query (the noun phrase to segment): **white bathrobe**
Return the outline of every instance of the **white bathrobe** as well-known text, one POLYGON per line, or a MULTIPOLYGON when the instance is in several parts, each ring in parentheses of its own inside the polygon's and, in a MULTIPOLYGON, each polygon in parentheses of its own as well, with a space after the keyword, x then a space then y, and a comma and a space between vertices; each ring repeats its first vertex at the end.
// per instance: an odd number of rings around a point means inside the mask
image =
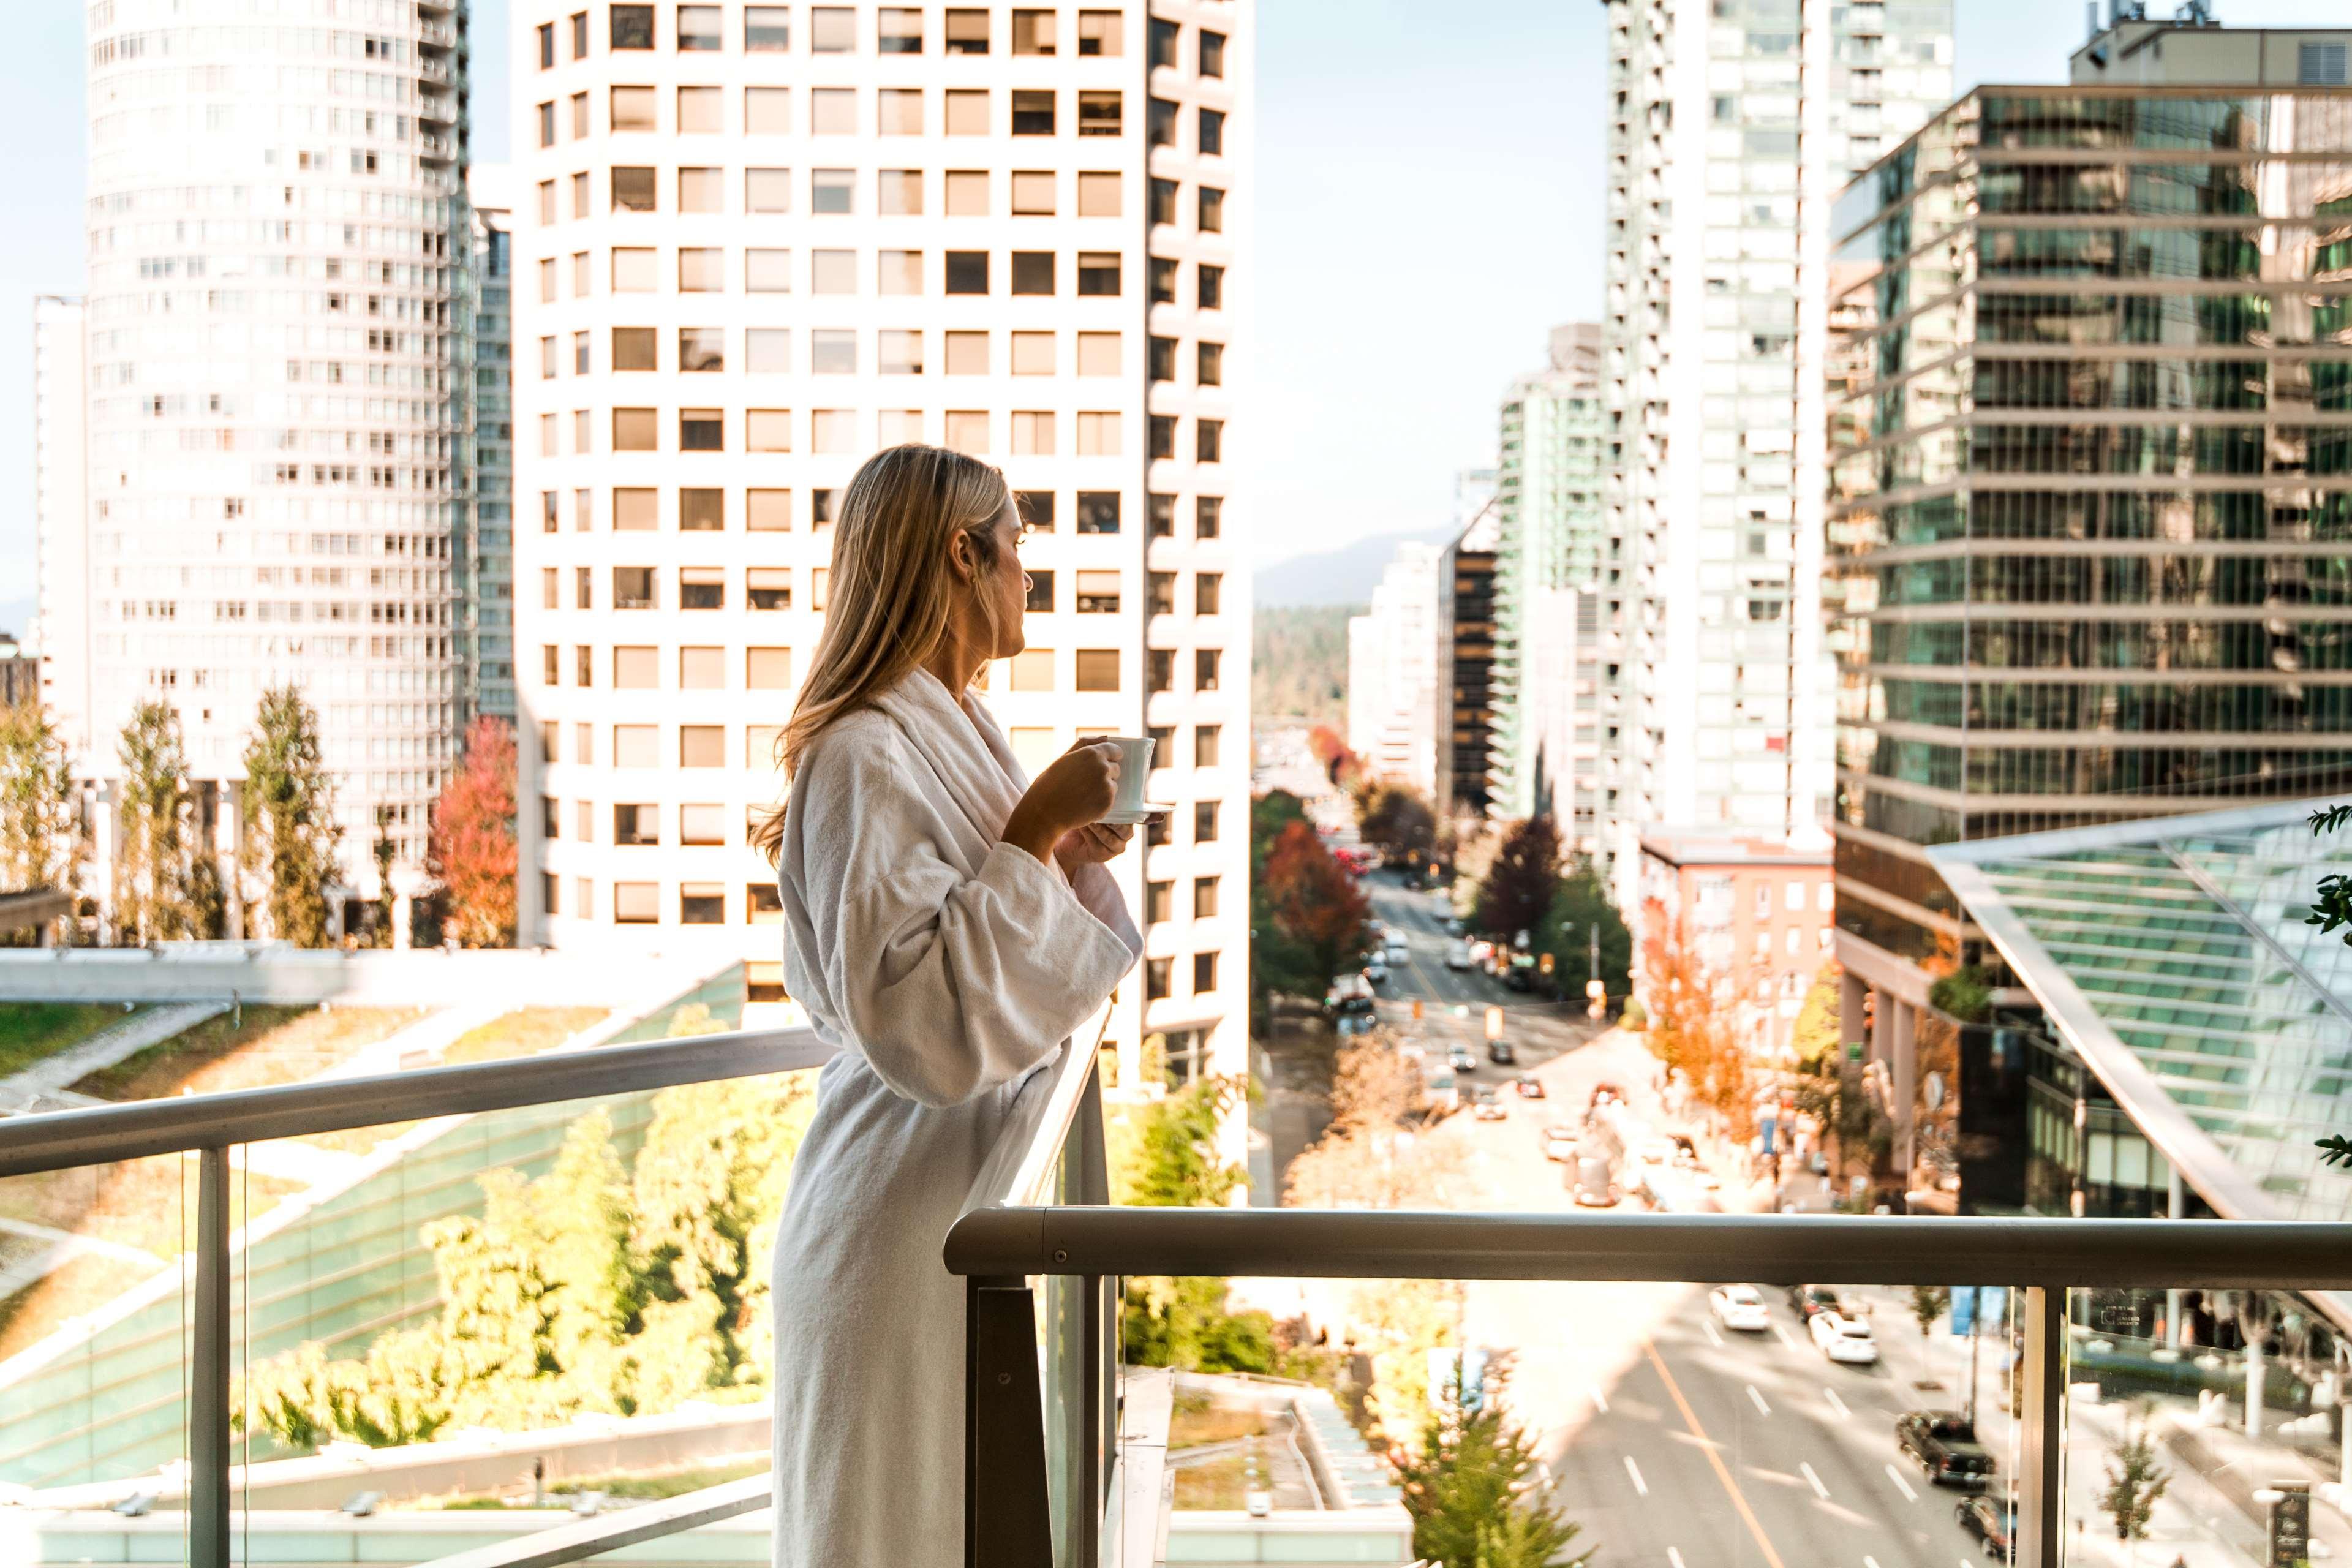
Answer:
POLYGON ((822 1069, 814 1123, 796 1159, 773 1261, 775 1568, 954 1568, 961 1563, 964 1407, 962 1285, 942 1264, 942 1241, 1015 1099, 1110 994, 1143 945, 1109 874, 1087 866, 1071 879, 999 837, 1027 783, 992 717, 969 694, 960 702, 929 673, 918 670, 867 709, 838 719, 806 750, 794 774, 780 860, 787 989, 841 1054, 822 1069))

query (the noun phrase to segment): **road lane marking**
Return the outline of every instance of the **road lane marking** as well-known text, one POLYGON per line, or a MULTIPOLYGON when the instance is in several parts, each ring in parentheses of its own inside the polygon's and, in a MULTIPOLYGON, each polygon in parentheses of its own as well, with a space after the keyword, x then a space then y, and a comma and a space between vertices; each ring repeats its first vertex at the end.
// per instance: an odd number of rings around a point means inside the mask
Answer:
POLYGON ((1723 1348, 1724 1341, 1715 1326, 1711 1319, 1702 1319, 1702 1327, 1709 1342, 1717 1348, 1723 1348))
POLYGON ((1782 1324, 1776 1322, 1772 1326, 1772 1331, 1783 1346, 1793 1351, 1800 1347, 1782 1324))
POLYGON ((1632 1455, 1623 1456, 1623 1462, 1638 1495, 1644 1497, 1648 1496, 1648 1488, 1638 1466, 1632 1455))
POLYGON ((1597 1386, 1588 1387, 1589 1394, 1599 1414, 1608 1414, 1610 1407, 1608 1402, 1597 1386))
POLYGON ((1751 1383, 1746 1385, 1747 1394, 1761 1416, 1769 1417, 1771 1413, 1769 1405, 1756 1386, 1751 1383))
POLYGON ((1827 1500, 1830 1496, 1825 1486, 1808 1462, 1801 1462, 1800 1468, 1804 1477, 1821 1500, 1827 1500))
POLYGON ((1704 1453, 1759 1548, 1768 1568, 1786 1568, 1786 1564, 1773 1548, 1752 1510, 1652 1342, 1644 1342, 1644 1350, 1690 1431, 1702 1440, 1704 1453))
POLYGON ((1917 1493, 1891 1461, 1885 1467, 1886 1474, 1907 1501, 1916 1501, 1917 1493))
POLYGON ((1823 1392, 1827 1402, 1841 1419, 1851 1419, 1851 1412, 1839 1396, 1834 1389, 1825 1388, 1823 1392))

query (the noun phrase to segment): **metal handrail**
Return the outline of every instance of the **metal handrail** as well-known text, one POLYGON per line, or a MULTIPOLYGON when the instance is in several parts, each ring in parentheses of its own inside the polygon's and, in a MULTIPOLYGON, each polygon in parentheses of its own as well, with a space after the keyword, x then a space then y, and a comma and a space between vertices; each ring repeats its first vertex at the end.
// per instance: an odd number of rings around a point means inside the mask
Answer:
POLYGON ((296 1137, 404 1121, 517 1108, 822 1066, 836 1050, 807 1029, 740 1031, 488 1062, 58 1111, 0 1121, 0 1177, 296 1137))

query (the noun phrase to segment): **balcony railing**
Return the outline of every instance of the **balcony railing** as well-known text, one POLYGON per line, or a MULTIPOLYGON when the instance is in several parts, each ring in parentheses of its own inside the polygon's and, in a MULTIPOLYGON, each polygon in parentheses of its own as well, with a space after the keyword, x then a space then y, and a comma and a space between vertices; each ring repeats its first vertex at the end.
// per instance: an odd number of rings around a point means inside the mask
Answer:
MULTIPOLYGON (((1829 1278, 1903 1286, 1995 1279, 2022 1289, 2022 1342, 2015 1398, 2016 1564, 2056 1568, 2062 1561, 2070 1289, 2147 1286, 2321 1292, 2352 1289, 2352 1226, 2201 1221, 1510 1214, 1118 1208, 1109 1205, 1100 1101, 1091 1049, 1073 1051, 1024 1094, 944 1242, 945 1265, 967 1283, 965 1560, 971 1568, 1148 1568, 1162 1524, 1165 1409, 1123 1409, 1117 1319, 1125 1276, 1800 1283, 1829 1278), (1164 1428, 1138 1439, 1135 1421, 1164 1428)), ((710 1035, 545 1057, 57 1112, 0 1121, 0 1178, 190 1152, 198 1169, 187 1302, 188 1562, 195 1568, 230 1568, 236 1520, 232 1491, 232 1148, 412 1120, 539 1106, 814 1068, 832 1054, 812 1033, 794 1031, 710 1035)), ((434 1568, 551 1568, 761 1510, 769 1499, 767 1478, 756 1476, 440 1559, 434 1568)))

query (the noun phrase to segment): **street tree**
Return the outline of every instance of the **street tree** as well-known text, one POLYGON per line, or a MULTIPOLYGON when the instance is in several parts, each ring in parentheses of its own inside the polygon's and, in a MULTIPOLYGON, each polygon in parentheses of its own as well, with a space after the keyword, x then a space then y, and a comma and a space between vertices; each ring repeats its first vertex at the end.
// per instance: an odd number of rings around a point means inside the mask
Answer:
POLYGON ((1434 849, 1437 837, 1437 816, 1426 798, 1411 786, 1390 781, 1370 781, 1357 795, 1360 837, 1394 859, 1426 858, 1434 849))
POLYGON ((190 887, 193 795, 177 710, 161 700, 138 703, 121 734, 117 749, 122 772, 116 793, 121 847, 115 858, 113 883, 114 923, 118 940, 139 944, 184 939, 195 933, 190 887))
POLYGON ((1562 1557, 1580 1531, 1544 1493, 1534 1442, 1507 1412, 1505 1364, 1491 1361, 1475 1395, 1457 1369, 1453 1387, 1440 1390, 1412 1447, 1391 1458, 1405 1508, 1414 1521, 1413 1551, 1421 1560, 1447 1568, 1573 1568, 1589 1561, 1590 1551, 1562 1557))
POLYGON ((500 718, 483 714, 468 728, 462 762, 447 781, 432 811, 427 869, 442 885, 446 900, 445 930, 467 948, 511 946, 517 929, 516 750, 511 727, 500 718))
POLYGON ((249 921, 272 937, 313 949, 328 942, 327 889, 336 875, 336 855, 341 834, 334 811, 334 786, 323 763, 316 714, 296 688, 290 685, 264 691, 244 756, 246 781, 239 799, 245 837, 239 869, 247 884, 244 900, 249 921))
POLYGON ((1272 926, 1293 944, 1301 965, 1292 983, 1306 983, 1306 994, 1318 999, 1340 970, 1354 963, 1364 951, 1366 921, 1370 908, 1369 897, 1327 849, 1312 827, 1301 820, 1285 826, 1268 853, 1263 876, 1272 926))
POLYGON ((1432 1194, 1462 1172, 1461 1150, 1454 1142, 1421 1136, 1426 1103, 1422 1068, 1377 1037, 1365 1037, 1348 1046, 1337 1056, 1331 1096, 1332 1119, 1317 1142, 1292 1159, 1287 1174, 1288 1201, 1295 1206, 1391 1209, 1432 1201, 1432 1194))
MULTIPOLYGON (((1239 1078, 1202 1079, 1155 1102, 1129 1108, 1127 1136, 1118 1140, 1118 1158, 1111 1175, 1115 1203, 1176 1207, 1223 1207, 1245 1178, 1242 1167, 1224 1158, 1217 1143, 1223 1121, 1246 1100, 1246 1081, 1239 1078)), ((1234 1312, 1228 1308, 1228 1281, 1213 1277, 1143 1278, 1127 1279, 1122 1300, 1122 1342, 1135 1364, 1178 1367, 1201 1372, 1275 1373, 1278 1355, 1272 1317, 1262 1310, 1234 1312)))
POLYGON ((1910 1309, 1924 1341, 1930 1335, 1934 1324, 1950 1301, 1950 1288, 1938 1285, 1915 1285, 1910 1291, 1910 1309))
POLYGON ((1552 955, 1554 984, 1564 994, 1579 990, 1578 976, 1601 979, 1608 997, 1622 1003, 1630 994, 1633 939, 1610 896, 1606 885, 1590 857, 1578 856, 1571 864, 1531 939, 1534 952, 1552 955), (1600 932, 1598 973, 1587 975, 1592 954, 1591 931, 1600 932))
POLYGON ((1559 891, 1561 847, 1558 826, 1548 814, 1519 821, 1507 831, 1477 890, 1472 922, 1482 931, 1499 941, 1510 942, 1521 931, 1534 933, 1559 891))
POLYGON ((1643 1001, 1648 1020, 1647 1039, 1652 1051, 1669 1066, 1681 1068, 1696 1100, 1723 1119, 1728 1135, 1744 1143, 1753 1131, 1753 1097, 1750 1066, 1722 1005, 1726 988, 1723 979, 1710 970, 1684 917, 1668 920, 1663 909, 1653 906, 1643 956, 1643 1001))
MULTIPOLYGON (((68 754, 61 733, 39 702, 28 699, 0 710, 0 891, 28 891, 47 888, 72 893, 79 885, 84 847, 68 754)), ((69 914, 55 921, 58 939, 70 942, 79 931, 78 921, 69 914)), ((0 942, 36 939, 38 932, 0 933, 0 942)))
POLYGON ((2171 1473, 2158 1463, 2149 1430, 2150 1407, 2142 1401, 2126 1422, 2126 1435, 2107 1461, 2105 1487, 2100 1497, 2100 1507, 2114 1522, 2117 1539, 2127 1542, 2146 1539, 2155 1505, 2168 1489, 2171 1473))

